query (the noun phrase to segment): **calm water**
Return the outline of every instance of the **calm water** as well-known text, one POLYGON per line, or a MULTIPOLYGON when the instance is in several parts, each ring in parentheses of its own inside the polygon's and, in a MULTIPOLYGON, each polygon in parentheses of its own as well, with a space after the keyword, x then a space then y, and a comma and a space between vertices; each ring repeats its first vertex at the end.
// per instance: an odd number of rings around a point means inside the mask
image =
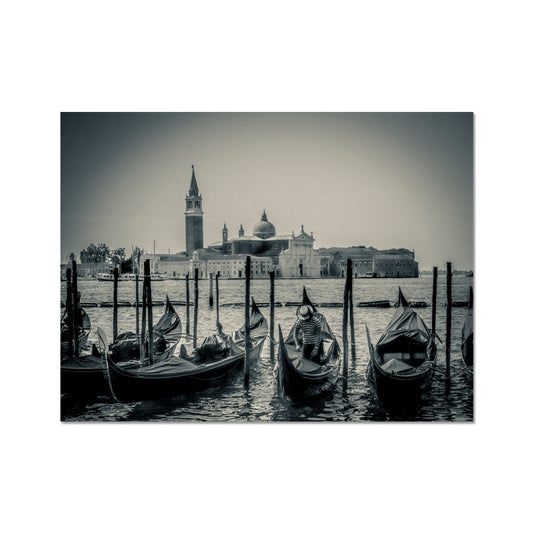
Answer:
MULTIPOLYGON (((350 358, 348 380, 339 379, 336 389, 330 396, 312 405, 298 404, 277 395, 275 375, 275 361, 271 360, 269 342, 265 342, 260 360, 251 367, 249 388, 244 388, 242 369, 210 389, 195 394, 163 400, 119 404, 105 398, 89 404, 78 404, 62 399, 63 420, 74 421, 368 421, 473 421, 473 387, 462 367, 460 352, 461 330, 467 308, 452 308, 451 371, 452 379, 448 383, 443 374, 445 362, 446 276, 439 276, 437 314, 437 332, 443 342, 439 344, 438 365, 430 388, 417 405, 406 412, 389 412, 381 405, 368 385, 365 374, 369 357, 365 329, 366 323, 374 343, 390 319, 394 309, 355 308, 356 359, 350 358)), ((396 299, 399 284, 408 301, 426 301, 429 307, 416 310, 430 327, 431 323, 432 276, 426 276, 416 279, 354 279, 354 302, 389 299, 392 304, 396 299)), ((222 305, 244 301, 244 281, 220 280, 220 317, 226 332, 239 328, 244 323, 244 307, 222 305)), ((343 301, 344 280, 340 279, 304 280, 313 303, 343 301)), ((215 331, 216 311, 208 306, 209 280, 201 280, 199 286, 199 314, 198 331, 201 338, 215 331)), ((78 280, 83 302, 112 301, 112 283, 78 280)), ((161 281, 152 284, 153 300, 164 300, 166 293, 173 300, 185 300, 185 281, 161 281)), ((111 338, 112 332, 112 308, 86 308, 93 325, 89 342, 96 342, 95 327, 101 326, 111 338)), ((279 302, 300 301, 302 292, 302 280, 277 280, 275 298, 279 302)), ((296 307, 275 307, 276 337, 278 322, 285 334, 294 322, 296 307)), ((342 346, 342 308, 321 308, 342 346)), ((453 277, 453 301, 467 301, 472 278, 453 277)), ((119 331, 135 330, 135 308, 118 308, 119 331)), ((251 280, 251 293, 257 302, 269 302, 269 280, 251 280)), ((119 301, 135 301, 135 282, 119 282, 119 301)), ((154 307, 154 323, 159 319, 164 307, 154 307)), ((177 306, 177 310, 185 326, 185 307, 177 306)), ((264 307, 261 312, 269 319, 269 307, 264 307)), ((65 299, 65 283, 60 298, 65 299)), ((192 297, 194 283, 190 283, 192 297)))

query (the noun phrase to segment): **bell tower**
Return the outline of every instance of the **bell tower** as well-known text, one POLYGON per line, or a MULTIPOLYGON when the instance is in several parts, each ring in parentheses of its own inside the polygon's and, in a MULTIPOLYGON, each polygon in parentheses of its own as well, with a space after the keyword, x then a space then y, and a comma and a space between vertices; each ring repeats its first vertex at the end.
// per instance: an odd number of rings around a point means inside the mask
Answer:
POLYGON ((185 225, 186 227, 186 251, 187 255, 191 256, 193 251, 199 249, 203 248, 203 222, 202 197, 199 191, 195 175, 194 166, 192 164, 192 174, 189 191, 186 197, 185 225))
POLYGON ((228 239, 228 230, 225 222, 222 231, 222 244, 223 244, 227 243, 228 239))

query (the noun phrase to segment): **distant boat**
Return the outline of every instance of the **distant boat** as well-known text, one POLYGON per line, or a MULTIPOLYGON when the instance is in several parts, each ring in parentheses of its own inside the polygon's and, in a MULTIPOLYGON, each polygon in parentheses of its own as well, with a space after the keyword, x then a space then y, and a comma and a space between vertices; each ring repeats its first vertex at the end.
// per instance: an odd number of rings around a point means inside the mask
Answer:
MULTIPOLYGON (((114 281, 114 275, 111 273, 99 273, 97 276, 98 281, 110 281, 110 282, 114 281)), ((136 274, 132 273, 119 274, 118 281, 135 281, 136 277, 136 274)), ((151 281, 163 281, 167 279, 166 275, 155 273, 150 275, 151 281)), ((138 274, 139 280, 143 280, 143 274, 138 274)))
POLYGON ((452 303, 452 307, 468 307, 469 303, 468 301, 453 301, 452 303))
POLYGON ((412 301, 408 303, 411 308, 423 308, 428 307, 428 306, 427 302, 423 301, 412 301))
POLYGON ((398 402, 415 398, 421 389, 428 385, 432 377, 436 362, 436 345, 432 334, 418 314, 410 306, 399 288, 398 300, 395 311, 390 322, 374 347, 370 338, 368 327, 366 327, 367 338, 370 357, 368 369, 369 380, 375 387, 377 395, 382 399, 398 402))
POLYGON ((391 307, 390 302, 389 300, 378 300, 380 301, 361 302, 357 304, 357 307, 365 307, 384 308, 389 308, 391 307))

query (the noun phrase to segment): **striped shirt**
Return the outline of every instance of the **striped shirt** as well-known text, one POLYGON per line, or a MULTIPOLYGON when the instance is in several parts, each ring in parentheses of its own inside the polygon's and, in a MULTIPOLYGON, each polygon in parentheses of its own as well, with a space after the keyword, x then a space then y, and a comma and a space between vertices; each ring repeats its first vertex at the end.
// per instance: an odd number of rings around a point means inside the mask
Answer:
POLYGON ((295 326, 295 334, 299 328, 302 332, 303 340, 303 344, 316 344, 317 338, 317 334, 321 327, 321 321, 318 317, 314 316, 309 320, 302 320, 299 318, 297 318, 295 326))

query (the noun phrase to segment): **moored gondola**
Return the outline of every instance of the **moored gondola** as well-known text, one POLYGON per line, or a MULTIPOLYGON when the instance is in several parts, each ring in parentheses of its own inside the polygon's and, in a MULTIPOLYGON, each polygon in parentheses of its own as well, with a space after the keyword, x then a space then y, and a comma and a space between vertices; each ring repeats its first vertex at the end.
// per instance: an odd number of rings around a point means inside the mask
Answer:
MULTIPOLYGON (((245 353, 245 340, 240 329, 230 334, 217 334, 206 337, 199 348, 193 349, 190 344, 184 341, 179 343, 174 355, 162 361, 149 365, 142 365, 134 368, 117 365, 110 356, 106 354, 107 375, 110 389, 116 400, 126 402, 176 396, 204 389, 232 372, 244 363, 245 353)), ((250 336, 251 345, 248 354, 251 362, 259 357, 268 331, 266 320, 256 306, 252 305, 250 325, 253 332, 250 336)))
POLYGON ((294 400, 301 400, 306 401, 315 400, 333 389, 339 373, 340 352, 338 343, 324 315, 318 312, 310 300, 304 286, 301 306, 307 306, 312 310, 313 316, 319 319, 321 323, 321 346, 316 360, 305 359, 303 355, 303 348, 300 331, 297 331, 299 348, 297 348, 295 336, 296 328, 296 321, 285 340, 279 325, 278 369, 278 387, 281 394, 286 394, 294 400))
MULTIPOLYGON (((104 371, 105 367, 105 361, 102 356, 104 351, 101 345, 99 350, 94 345, 81 351, 79 356, 63 358, 61 362, 61 393, 79 397, 91 397, 109 395, 109 385, 104 371)), ((154 334, 155 338, 153 360, 157 362, 169 358, 174 350, 181 334, 181 320, 167 298, 167 306, 164 313, 154 328, 154 334)), ((113 359, 118 366, 125 368, 135 368, 140 366, 140 341, 134 333, 131 338, 123 334, 119 341, 111 345, 111 351, 113 359)), ((103 337, 99 334, 99 340, 103 337)))
POLYGON ((470 286, 470 296, 467 311, 462 329, 461 348, 462 359, 469 376, 473 376, 474 355, 473 340, 474 335, 473 328, 473 308, 474 304, 473 299, 473 290, 470 286))
POLYGON ((104 362, 97 349, 92 349, 86 353, 82 353, 79 357, 72 357, 61 361, 61 393, 77 397, 93 397, 108 394, 108 385, 104 375, 104 362))
POLYGON ((436 363, 436 347, 435 340, 431 332, 416 311, 411 308, 400 288, 395 313, 374 348, 366 325, 369 354, 370 355, 367 374, 370 385, 374 388, 378 396, 382 401, 391 401, 399 403, 415 399, 421 391, 430 383, 436 363))
POLYGON ((78 342, 79 350, 77 354, 69 353, 68 326, 64 315, 61 321, 61 340, 60 344, 61 368, 61 376, 60 387, 61 393, 79 396, 90 396, 104 394, 107 390, 107 385, 103 373, 103 363, 99 353, 92 347, 88 347, 87 343, 91 327, 91 321, 84 309, 80 306, 78 320, 80 324, 78 328, 78 342))

